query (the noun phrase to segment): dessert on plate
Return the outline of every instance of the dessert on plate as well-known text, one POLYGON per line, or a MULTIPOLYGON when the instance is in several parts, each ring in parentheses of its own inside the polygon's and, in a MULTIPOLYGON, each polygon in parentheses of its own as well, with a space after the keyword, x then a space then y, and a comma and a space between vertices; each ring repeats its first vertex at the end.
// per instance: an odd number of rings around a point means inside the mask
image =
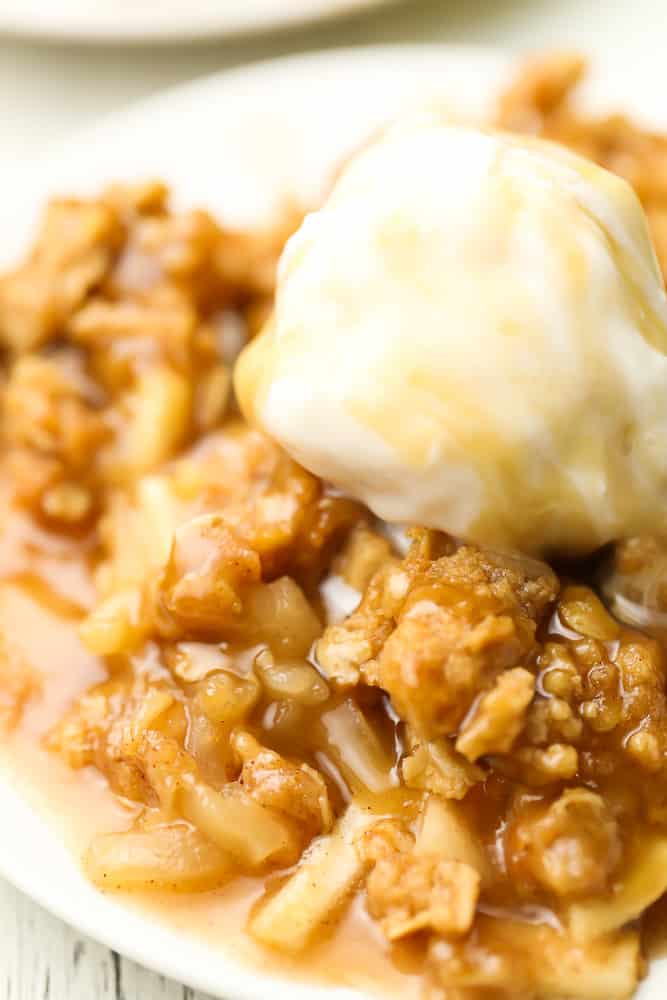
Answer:
POLYGON ((234 907, 262 959, 291 972, 429 1000, 624 1000, 641 980, 667 879, 667 553, 663 525, 667 483, 667 298, 667 141, 620 118, 592 119, 578 112, 570 94, 584 71, 577 58, 551 57, 525 67, 485 130, 452 123, 429 111, 393 125, 345 165, 320 211, 264 232, 232 233, 203 211, 174 213, 162 184, 116 185, 94 199, 55 199, 25 260, 0 279, 0 333, 6 358, 3 390, 0 713, 5 751, 34 774, 59 775, 60 809, 85 825, 84 870, 100 889, 173 905, 234 907))

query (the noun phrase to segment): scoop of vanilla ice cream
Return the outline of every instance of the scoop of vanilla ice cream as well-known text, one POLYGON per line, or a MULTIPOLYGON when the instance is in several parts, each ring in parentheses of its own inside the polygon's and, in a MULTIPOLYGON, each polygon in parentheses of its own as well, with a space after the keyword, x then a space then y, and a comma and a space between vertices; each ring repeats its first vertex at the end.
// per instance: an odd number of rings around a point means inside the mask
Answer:
POLYGON ((667 497, 667 301, 641 207, 631 188, 622 180, 553 144, 429 120, 393 128, 349 163, 322 209, 308 217, 286 246, 280 266, 275 312, 264 333, 245 350, 237 366, 236 386, 241 408, 304 466, 365 503, 382 519, 432 526, 480 543, 535 552, 555 550, 574 553, 662 524, 667 497))

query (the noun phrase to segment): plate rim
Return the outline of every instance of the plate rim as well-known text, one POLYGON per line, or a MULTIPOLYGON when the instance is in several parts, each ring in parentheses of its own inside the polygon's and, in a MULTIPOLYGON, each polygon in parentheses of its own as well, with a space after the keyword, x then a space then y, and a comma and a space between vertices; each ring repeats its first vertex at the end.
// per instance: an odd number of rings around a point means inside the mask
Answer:
POLYGON ((201 9, 192 16, 192 9, 176 15, 160 26, 149 8, 131 16, 125 24, 119 24, 112 12, 90 16, 84 11, 63 17, 42 6, 42 15, 38 24, 25 10, 3 10, 0 2, 0 38, 17 39, 39 43, 124 46, 191 44, 204 44, 214 39, 237 41, 274 32, 282 34, 308 26, 351 19, 384 7, 398 6, 412 0, 314 0, 291 0, 288 4, 276 1, 277 11, 272 16, 262 8, 239 15, 215 15, 221 8, 211 0, 210 10, 201 9))

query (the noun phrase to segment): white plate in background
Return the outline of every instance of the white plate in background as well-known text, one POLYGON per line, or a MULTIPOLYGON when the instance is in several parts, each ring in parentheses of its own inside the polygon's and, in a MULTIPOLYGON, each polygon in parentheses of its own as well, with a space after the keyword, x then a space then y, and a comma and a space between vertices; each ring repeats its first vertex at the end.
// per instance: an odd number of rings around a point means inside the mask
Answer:
MULTIPOLYGON (((162 177, 172 185, 179 203, 206 207, 229 222, 243 224, 265 220, 295 193, 306 201, 316 199, 336 163, 372 129, 404 108, 435 102, 470 113, 484 113, 507 77, 513 63, 502 53, 478 49, 409 46, 336 51, 287 59, 215 76, 174 90, 112 116, 39 162, 39 172, 21 174, 12 186, 0 190, 0 264, 10 263, 28 242, 44 199, 56 193, 94 192, 108 181, 162 177)), ((0 873, 25 893, 88 936, 165 975, 228 1000, 359 1000, 373 994, 297 983, 242 967, 223 951, 127 909, 112 897, 100 894, 83 877, 76 862, 43 817, 28 806, 8 775, 0 773, 0 873)), ((667 109, 659 116, 661 89, 646 85, 654 78, 645 65, 640 76, 620 60, 610 76, 593 79, 588 98, 596 103, 619 100, 631 112, 667 127, 667 109)), ((667 959, 654 962, 637 1000, 663 1000, 667 993, 667 959)))
POLYGON ((0 33, 45 40, 109 43, 124 42, 179 42, 242 35, 299 25, 314 21, 341 17, 384 5, 395 0, 0 0, 0 33))

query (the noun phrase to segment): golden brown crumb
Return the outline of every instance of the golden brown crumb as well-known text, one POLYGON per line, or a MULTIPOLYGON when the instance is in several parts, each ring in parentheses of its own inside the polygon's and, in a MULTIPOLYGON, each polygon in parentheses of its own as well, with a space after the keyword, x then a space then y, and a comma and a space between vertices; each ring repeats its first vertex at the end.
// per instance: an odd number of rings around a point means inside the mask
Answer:
POLYGON ((546 56, 542 56, 526 61, 512 85, 500 96, 498 116, 500 125, 512 131, 521 131, 526 128, 539 127, 543 119, 559 109, 585 74, 585 59, 574 53, 556 52, 546 56))
POLYGON ((355 671, 388 691, 399 714, 425 739, 455 732, 479 693, 489 687, 502 670, 533 662, 537 654, 536 627, 556 595, 556 579, 546 565, 526 573, 519 562, 465 547, 431 560, 425 553, 429 542, 418 538, 401 566, 378 571, 358 609, 345 624, 327 631, 318 646, 319 662, 328 674, 339 680, 345 673, 354 680, 355 671))
POLYGON ((45 215, 40 235, 25 263, 0 281, 0 328, 5 345, 16 355, 33 350, 55 337, 70 315, 103 280, 120 249, 125 235, 123 224, 115 212, 101 201, 78 201, 72 199, 52 201, 45 215))
POLYGON ((512 748, 523 726, 525 714, 534 694, 535 680, 534 675, 520 666, 502 674, 497 678, 492 689, 482 695, 460 727, 455 748, 470 761, 476 761, 479 757, 493 753, 508 753, 512 748))
POLYGON ((444 797, 458 800, 463 799, 473 786, 484 779, 485 773, 481 768, 472 763, 456 750, 447 738, 420 744, 409 730, 405 737, 410 753, 403 758, 401 765, 402 778, 408 787, 423 789, 444 797))
POLYGON ((242 764, 240 783, 259 802, 287 816, 297 824, 305 846, 315 836, 329 831, 333 823, 333 816, 326 785, 322 777, 315 769, 304 763, 296 764, 283 758, 278 754, 261 746, 253 736, 244 732, 238 732, 233 736, 232 745, 242 764))
POLYGON ((347 584, 360 592, 364 592, 375 572, 390 561, 392 552, 389 540, 371 529, 362 522, 351 534, 333 565, 334 571, 340 574, 347 584))
POLYGON ((446 936, 463 935, 469 930, 473 922, 480 881, 478 873, 465 863, 444 860, 436 856, 398 854, 390 859, 379 859, 368 878, 367 885, 369 913, 379 920, 384 933, 390 941, 427 929, 446 936))
POLYGON ((386 819, 366 831, 356 846, 366 864, 373 865, 367 880, 367 903, 370 914, 379 921, 386 937, 391 941, 428 929, 444 935, 458 935, 466 933, 472 924, 479 891, 480 877, 477 871, 468 864, 414 849, 414 840, 402 824, 386 819))
POLYGON ((584 896, 605 890, 622 857, 622 844, 619 826, 603 799, 587 789, 569 789, 547 807, 528 802, 516 810, 506 834, 506 855, 512 875, 522 884, 533 879, 548 890, 560 896, 579 895, 584 896))
POLYGON ((170 555, 158 585, 157 601, 160 609, 170 620, 163 628, 168 635, 172 621, 179 634, 194 635, 211 633, 224 628, 225 623, 241 614, 243 607, 243 591, 261 580, 261 565, 258 553, 244 544, 226 524, 221 515, 205 514, 187 521, 175 531, 170 555))

